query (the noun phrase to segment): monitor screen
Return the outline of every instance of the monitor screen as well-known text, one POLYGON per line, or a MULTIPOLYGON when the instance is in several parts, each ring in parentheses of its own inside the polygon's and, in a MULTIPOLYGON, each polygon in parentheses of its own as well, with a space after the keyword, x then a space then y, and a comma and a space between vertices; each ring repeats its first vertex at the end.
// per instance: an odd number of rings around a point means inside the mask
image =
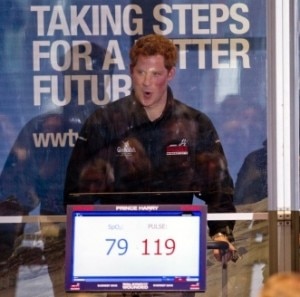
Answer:
POLYGON ((206 277, 206 205, 139 205, 68 205, 67 211, 66 264, 66 272, 65 287, 66 291, 85 292, 91 292, 96 291, 100 292, 127 291, 131 292, 156 291, 205 291, 206 277))

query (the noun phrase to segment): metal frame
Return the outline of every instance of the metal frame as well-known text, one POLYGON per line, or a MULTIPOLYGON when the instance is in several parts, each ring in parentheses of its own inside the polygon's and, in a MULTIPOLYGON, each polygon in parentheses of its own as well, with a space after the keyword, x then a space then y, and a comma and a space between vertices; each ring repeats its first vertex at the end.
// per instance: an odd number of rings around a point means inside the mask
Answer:
POLYGON ((267 0, 267 50, 268 114, 268 182, 269 192, 268 196, 270 243, 278 243, 275 247, 270 244, 270 273, 287 270, 299 270, 299 256, 298 245, 294 245, 299 227, 299 101, 299 72, 298 65, 299 61, 298 40, 298 0, 267 0))

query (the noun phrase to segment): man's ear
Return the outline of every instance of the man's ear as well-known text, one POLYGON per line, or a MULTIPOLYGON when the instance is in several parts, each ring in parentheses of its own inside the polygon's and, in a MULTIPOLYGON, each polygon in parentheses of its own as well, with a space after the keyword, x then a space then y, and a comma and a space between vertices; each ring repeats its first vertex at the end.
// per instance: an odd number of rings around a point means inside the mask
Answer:
POLYGON ((168 80, 171 81, 174 77, 176 72, 176 68, 174 67, 172 67, 168 74, 168 80))

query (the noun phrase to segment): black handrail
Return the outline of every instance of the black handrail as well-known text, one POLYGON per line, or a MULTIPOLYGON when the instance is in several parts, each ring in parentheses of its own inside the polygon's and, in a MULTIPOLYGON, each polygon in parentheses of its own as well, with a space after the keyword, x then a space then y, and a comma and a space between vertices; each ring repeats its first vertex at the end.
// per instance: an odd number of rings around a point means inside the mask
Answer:
POLYGON ((224 252, 224 254, 228 251, 229 247, 229 243, 224 241, 208 241, 207 244, 207 249, 218 249, 222 251, 222 255, 224 252))

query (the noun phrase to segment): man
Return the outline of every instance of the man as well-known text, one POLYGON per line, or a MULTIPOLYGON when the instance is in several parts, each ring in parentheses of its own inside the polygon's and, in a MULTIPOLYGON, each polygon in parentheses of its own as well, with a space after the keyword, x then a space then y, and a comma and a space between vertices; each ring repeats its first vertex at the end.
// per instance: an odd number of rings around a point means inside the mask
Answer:
MULTIPOLYGON (((235 208, 232 203, 233 183, 227 169, 226 160, 216 131, 209 118, 204 114, 182 103, 174 98, 169 84, 175 75, 175 68, 177 60, 177 50, 171 41, 162 36, 151 34, 141 38, 135 43, 130 52, 130 69, 133 87, 130 95, 99 109, 90 116, 84 125, 74 149, 68 166, 65 185, 65 204, 82 204, 86 203, 83 195, 79 197, 71 193, 80 193, 79 180, 83 169, 90 160, 101 159, 108 163, 113 169, 114 181, 109 194, 103 195, 95 195, 95 203, 100 196, 100 203, 108 204, 133 203, 171 204, 192 203, 194 193, 198 195, 207 203, 209 212, 234 212, 235 208), (135 195, 119 195, 128 192, 135 195)), ((233 241, 232 231, 234 226, 234 221, 209 222, 210 236, 215 240, 233 241)), ((229 259, 234 248, 230 243, 229 259)), ((216 258, 220 259, 219 251, 214 251, 216 258)), ((88 202, 91 203, 90 192, 88 202)))

